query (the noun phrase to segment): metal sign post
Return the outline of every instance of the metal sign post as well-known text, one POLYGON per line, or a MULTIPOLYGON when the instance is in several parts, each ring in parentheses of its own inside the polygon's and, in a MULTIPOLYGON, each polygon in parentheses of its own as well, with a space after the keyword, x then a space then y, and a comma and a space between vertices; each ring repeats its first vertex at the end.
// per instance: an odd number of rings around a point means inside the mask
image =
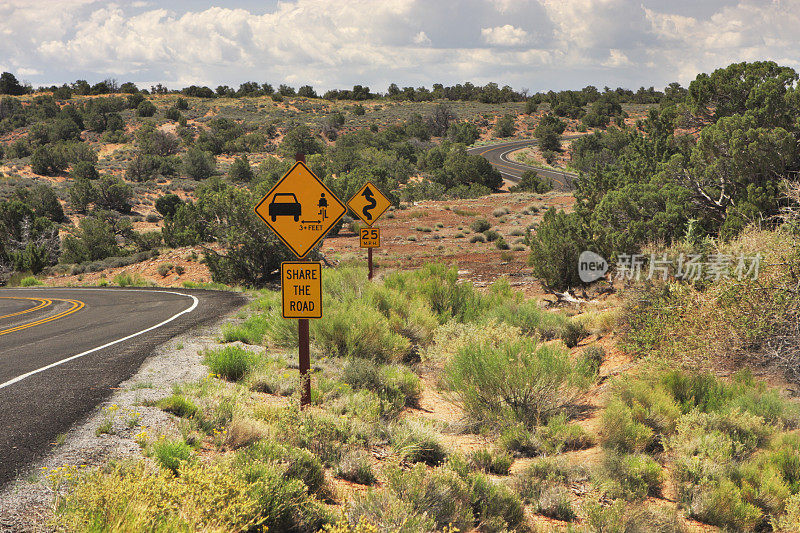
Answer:
POLYGON ((255 207, 256 213, 301 261, 295 262, 282 262, 281 267, 282 313, 285 319, 298 319, 298 352, 301 383, 300 409, 311 403, 309 319, 322 317, 322 272, 320 263, 302 261, 346 212, 346 208, 342 203, 305 164, 305 155, 300 153, 296 155, 296 163, 261 200, 255 207))

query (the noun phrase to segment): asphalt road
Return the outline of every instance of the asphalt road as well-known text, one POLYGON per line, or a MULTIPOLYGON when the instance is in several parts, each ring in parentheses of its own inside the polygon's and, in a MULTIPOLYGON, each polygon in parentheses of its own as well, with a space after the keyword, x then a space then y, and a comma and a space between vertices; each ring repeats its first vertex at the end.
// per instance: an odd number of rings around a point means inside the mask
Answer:
POLYGON ((111 288, 96 289, 54 288, 0 289, 0 488, 14 478, 27 466, 48 451, 58 435, 86 417, 94 408, 111 394, 112 388, 132 376, 155 347, 190 328, 216 320, 244 303, 243 297, 237 293, 183 289, 133 289, 111 288))
POLYGON ((574 180, 579 176, 569 172, 529 166, 510 160, 509 153, 538 144, 537 140, 525 140, 523 141, 513 141, 492 145, 486 145, 468 149, 468 153, 483 156, 502 174, 503 178, 513 182, 518 182, 525 171, 534 170, 540 175, 552 178, 555 190, 568 191, 574 190, 574 180))

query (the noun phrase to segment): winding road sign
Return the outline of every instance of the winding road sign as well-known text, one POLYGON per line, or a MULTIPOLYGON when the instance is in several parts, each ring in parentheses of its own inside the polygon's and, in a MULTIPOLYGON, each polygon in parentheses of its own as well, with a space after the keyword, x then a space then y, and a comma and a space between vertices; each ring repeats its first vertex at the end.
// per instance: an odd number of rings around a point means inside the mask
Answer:
POLYGON ((365 223, 370 226, 391 206, 391 202, 380 191, 373 183, 367 182, 347 203, 348 207, 365 223))
POLYGON ((303 258, 327 233, 346 212, 346 208, 342 203, 303 162, 298 161, 256 205, 255 212, 278 236, 292 251, 299 258, 303 258))

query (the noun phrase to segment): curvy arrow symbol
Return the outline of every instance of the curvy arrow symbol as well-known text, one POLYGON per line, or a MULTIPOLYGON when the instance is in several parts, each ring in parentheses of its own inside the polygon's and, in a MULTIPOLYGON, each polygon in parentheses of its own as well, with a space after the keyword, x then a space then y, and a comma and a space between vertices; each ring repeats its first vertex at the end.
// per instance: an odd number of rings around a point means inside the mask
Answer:
POLYGON ((376 207, 377 203, 374 198, 374 194, 368 186, 361 195, 370 203, 362 209, 362 213, 363 213, 367 220, 372 220, 373 218, 369 211, 376 207))

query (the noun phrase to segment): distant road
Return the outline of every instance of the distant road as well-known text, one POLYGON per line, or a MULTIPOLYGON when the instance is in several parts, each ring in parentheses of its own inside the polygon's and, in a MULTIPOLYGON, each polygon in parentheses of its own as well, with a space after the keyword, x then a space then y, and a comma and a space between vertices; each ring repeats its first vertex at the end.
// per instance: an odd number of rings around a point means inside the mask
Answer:
POLYGON ((112 388, 132 376, 155 347, 189 328, 215 320, 244 303, 243 297, 237 293, 182 289, 43 288, 0 288, 0 428, 0 488, 51 448, 57 437, 90 413, 111 394, 112 388))
POLYGON ((488 160, 502 175, 506 179, 513 182, 519 182, 524 172, 532 170, 543 176, 553 180, 554 188, 561 191, 570 191, 574 189, 574 180, 579 176, 574 173, 563 171, 529 166, 511 160, 507 155, 512 152, 538 144, 537 140, 524 140, 522 141, 514 141, 492 145, 486 145, 468 149, 468 153, 475 155, 480 155, 488 160))

